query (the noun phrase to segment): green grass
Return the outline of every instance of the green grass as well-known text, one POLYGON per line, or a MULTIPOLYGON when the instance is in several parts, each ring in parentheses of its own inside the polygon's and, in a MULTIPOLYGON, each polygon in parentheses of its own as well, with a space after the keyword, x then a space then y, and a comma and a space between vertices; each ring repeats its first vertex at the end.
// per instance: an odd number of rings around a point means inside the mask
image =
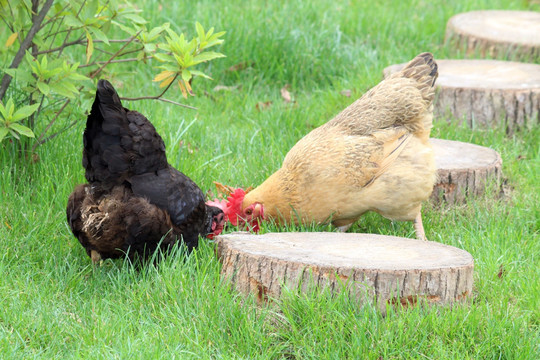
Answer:
MULTIPOLYGON (((450 308, 433 307, 394 311, 390 308, 385 317, 370 306, 360 306, 354 299, 322 291, 302 295, 292 290, 271 306, 258 306, 253 298, 239 295, 219 276, 220 268, 212 244, 203 240, 200 248, 187 258, 180 250, 155 267, 150 265, 138 271, 122 261, 108 261, 100 268, 91 268, 89 259, 65 223, 65 204, 75 185, 84 181, 81 154, 84 118, 76 126, 38 149, 39 161, 30 164, 18 159, 13 143, 0 143, 0 358, 185 359, 532 359, 540 359, 540 276, 539 213, 540 133, 537 126, 506 136, 504 129, 473 129, 436 120, 433 136, 470 142, 496 149, 502 155, 507 191, 503 198, 494 191, 458 207, 424 207, 424 222, 428 238, 469 251, 475 259, 474 288, 471 302, 450 308)), ((159 102, 143 101, 124 104, 145 113, 164 137, 170 162, 195 180, 204 191, 213 189, 212 180, 239 186, 257 185, 278 168, 286 152, 300 137, 326 121, 379 81, 384 67, 408 60, 421 51, 432 51, 436 57, 461 57, 443 44, 446 21, 455 13, 477 9, 528 9, 527 1, 350 1, 276 2, 266 1, 191 1, 163 3, 161 12, 154 1, 139 1, 138 6, 154 25, 169 20, 177 30, 193 32, 195 21, 227 31, 225 44, 219 50, 228 56, 215 62, 207 69, 215 80, 194 82, 198 96, 188 101, 198 112, 159 102), (288 83, 295 104, 283 104, 279 90, 288 83), (241 86, 239 90, 214 92, 215 85, 241 86), (251 64, 243 71, 228 71, 230 67, 240 63, 251 64), (256 103, 271 101, 269 109, 257 110, 256 103), (353 91, 351 99, 339 93, 346 89, 353 91)), ((129 68, 115 74, 119 92, 126 97, 158 93, 149 69, 129 68)), ((391 222, 369 213, 351 231, 413 237, 412 224, 391 222)), ((295 230, 265 225, 263 231, 295 230)), ((302 227, 296 230, 329 230, 325 227, 302 227)), ((179 93, 172 92, 167 97, 180 99, 179 93)))

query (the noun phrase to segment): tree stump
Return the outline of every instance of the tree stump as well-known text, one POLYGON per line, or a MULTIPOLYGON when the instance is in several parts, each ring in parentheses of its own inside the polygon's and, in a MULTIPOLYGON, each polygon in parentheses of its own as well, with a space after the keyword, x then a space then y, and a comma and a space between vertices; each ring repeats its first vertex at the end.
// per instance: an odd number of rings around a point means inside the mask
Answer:
MULTIPOLYGON (((456 119, 460 121, 464 120, 472 127, 477 125, 486 126, 497 126, 503 120, 506 124, 507 131, 511 132, 516 128, 527 126, 532 127, 538 125, 540 118, 540 65, 523 63, 492 60, 437 60, 439 68, 439 76, 436 82, 437 91, 434 103, 434 115, 438 118, 443 118, 449 121, 456 119)), ((385 77, 400 70, 405 64, 396 64, 383 69, 385 77)))
POLYGON ((540 58, 540 13, 530 11, 485 10, 487 11, 475 11, 458 14, 449 19, 446 29, 446 42, 451 44, 468 55, 478 54, 482 57, 488 56, 494 58, 507 59, 528 62, 538 62, 540 58))
POLYGON ((502 171, 502 160, 499 154, 495 150, 477 145, 455 141, 436 139, 430 139, 434 149, 437 172, 438 179, 430 199, 435 204, 439 203, 443 201, 450 204, 454 204, 463 203, 467 197, 473 195, 475 196, 484 194, 486 188, 490 183, 500 187, 501 183, 502 171))
POLYGON ((347 291, 362 303, 370 302, 376 304, 383 312, 387 303, 394 304, 413 305, 424 298, 428 303, 449 304, 466 298, 471 294, 473 282, 473 257, 467 252, 457 248, 434 242, 371 234, 321 232, 321 233, 300 232, 296 233, 268 233, 260 236, 247 233, 234 233, 216 237, 218 255, 222 262, 222 276, 230 281, 238 291, 246 294, 254 293, 259 301, 281 297, 283 285, 293 289, 299 288, 304 292, 317 288, 328 288, 333 292, 347 291))

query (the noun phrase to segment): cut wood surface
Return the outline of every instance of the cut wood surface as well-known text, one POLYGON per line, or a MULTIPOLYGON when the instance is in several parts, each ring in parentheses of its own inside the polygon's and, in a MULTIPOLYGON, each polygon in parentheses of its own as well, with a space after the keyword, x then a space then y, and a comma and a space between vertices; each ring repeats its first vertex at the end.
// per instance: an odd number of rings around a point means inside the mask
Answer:
POLYGON ((446 41, 468 55, 479 55, 483 57, 487 56, 495 58, 518 60, 528 62, 534 62, 540 58, 540 13, 529 11, 485 10, 458 14, 449 19, 446 29, 446 41))
MULTIPOLYGON (((506 61, 490 60, 436 60, 439 66, 439 76, 436 81, 437 93, 434 102, 434 113, 436 118, 443 118, 450 121, 454 120, 465 121, 471 126, 495 126, 503 120, 507 125, 507 130, 511 132, 516 128, 526 126, 530 127, 537 126, 540 120, 540 65, 506 61)), ((400 70, 405 64, 396 64, 383 69, 385 77, 400 70)))
POLYGON ((462 203, 466 200, 467 196, 483 194, 490 183, 494 186, 500 186, 502 174, 502 160, 498 152, 492 149, 473 144, 456 141, 437 139, 430 139, 434 149, 438 179, 431 197, 431 201, 435 203, 442 201, 452 204, 462 203))
POLYGON ((281 297, 284 285, 291 289, 306 291, 315 288, 329 288, 333 291, 347 291, 361 302, 375 302, 383 311, 387 303, 413 304, 423 298, 429 303, 449 304, 464 299, 471 294, 473 282, 473 258, 467 251, 435 242, 371 234, 320 232, 300 232, 296 233, 270 233, 259 235, 244 233, 227 234, 216 237, 218 255, 222 262, 222 276, 231 281, 236 289, 245 294, 254 293, 260 301, 281 297))

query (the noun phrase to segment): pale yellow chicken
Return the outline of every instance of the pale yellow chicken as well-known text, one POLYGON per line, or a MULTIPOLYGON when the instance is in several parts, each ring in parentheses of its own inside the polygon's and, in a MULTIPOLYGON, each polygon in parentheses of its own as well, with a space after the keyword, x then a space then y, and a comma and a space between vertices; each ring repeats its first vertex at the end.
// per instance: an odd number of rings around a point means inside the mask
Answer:
POLYGON ((414 221, 418 239, 426 239, 421 217, 421 204, 430 196, 437 177, 433 151, 429 141, 433 115, 434 83, 438 75, 436 63, 431 53, 422 53, 409 62, 404 68, 381 82, 331 120, 303 137, 287 154, 281 167, 258 187, 246 194, 240 189, 231 195, 223 210, 233 224, 242 223, 255 224, 259 219, 272 218, 278 221, 310 222, 323 223, 330 221, 344 232, 367 211, 374 211, 391 220, 414 221))

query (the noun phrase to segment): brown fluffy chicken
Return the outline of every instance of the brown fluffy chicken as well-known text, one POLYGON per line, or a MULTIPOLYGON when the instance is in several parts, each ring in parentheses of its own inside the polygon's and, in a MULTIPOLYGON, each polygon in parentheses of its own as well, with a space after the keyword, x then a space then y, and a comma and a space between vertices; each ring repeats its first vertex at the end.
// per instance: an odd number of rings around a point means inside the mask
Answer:
POLYGON ((272 218, 278 221, 310 222, 323 223, 330 221, 345 232, 366 211, 374 211, 389 219, 403 221, 414 221, 417 238, 426 239, 421 218, 421 205, 431 194, 436 178, 436 171, 433 151, 429 141, 433 115, 434 83, 438 75, 436 64, 431 53, 422 53, 414 58, 399 72, 382 81, 330 121, 312 131, 303 138, 288 152, 281 167, 258 187, 246 194, 240 189, 234 192, 223 210, 232 223, 247 223, 253 225, 260 219, 272 218))

